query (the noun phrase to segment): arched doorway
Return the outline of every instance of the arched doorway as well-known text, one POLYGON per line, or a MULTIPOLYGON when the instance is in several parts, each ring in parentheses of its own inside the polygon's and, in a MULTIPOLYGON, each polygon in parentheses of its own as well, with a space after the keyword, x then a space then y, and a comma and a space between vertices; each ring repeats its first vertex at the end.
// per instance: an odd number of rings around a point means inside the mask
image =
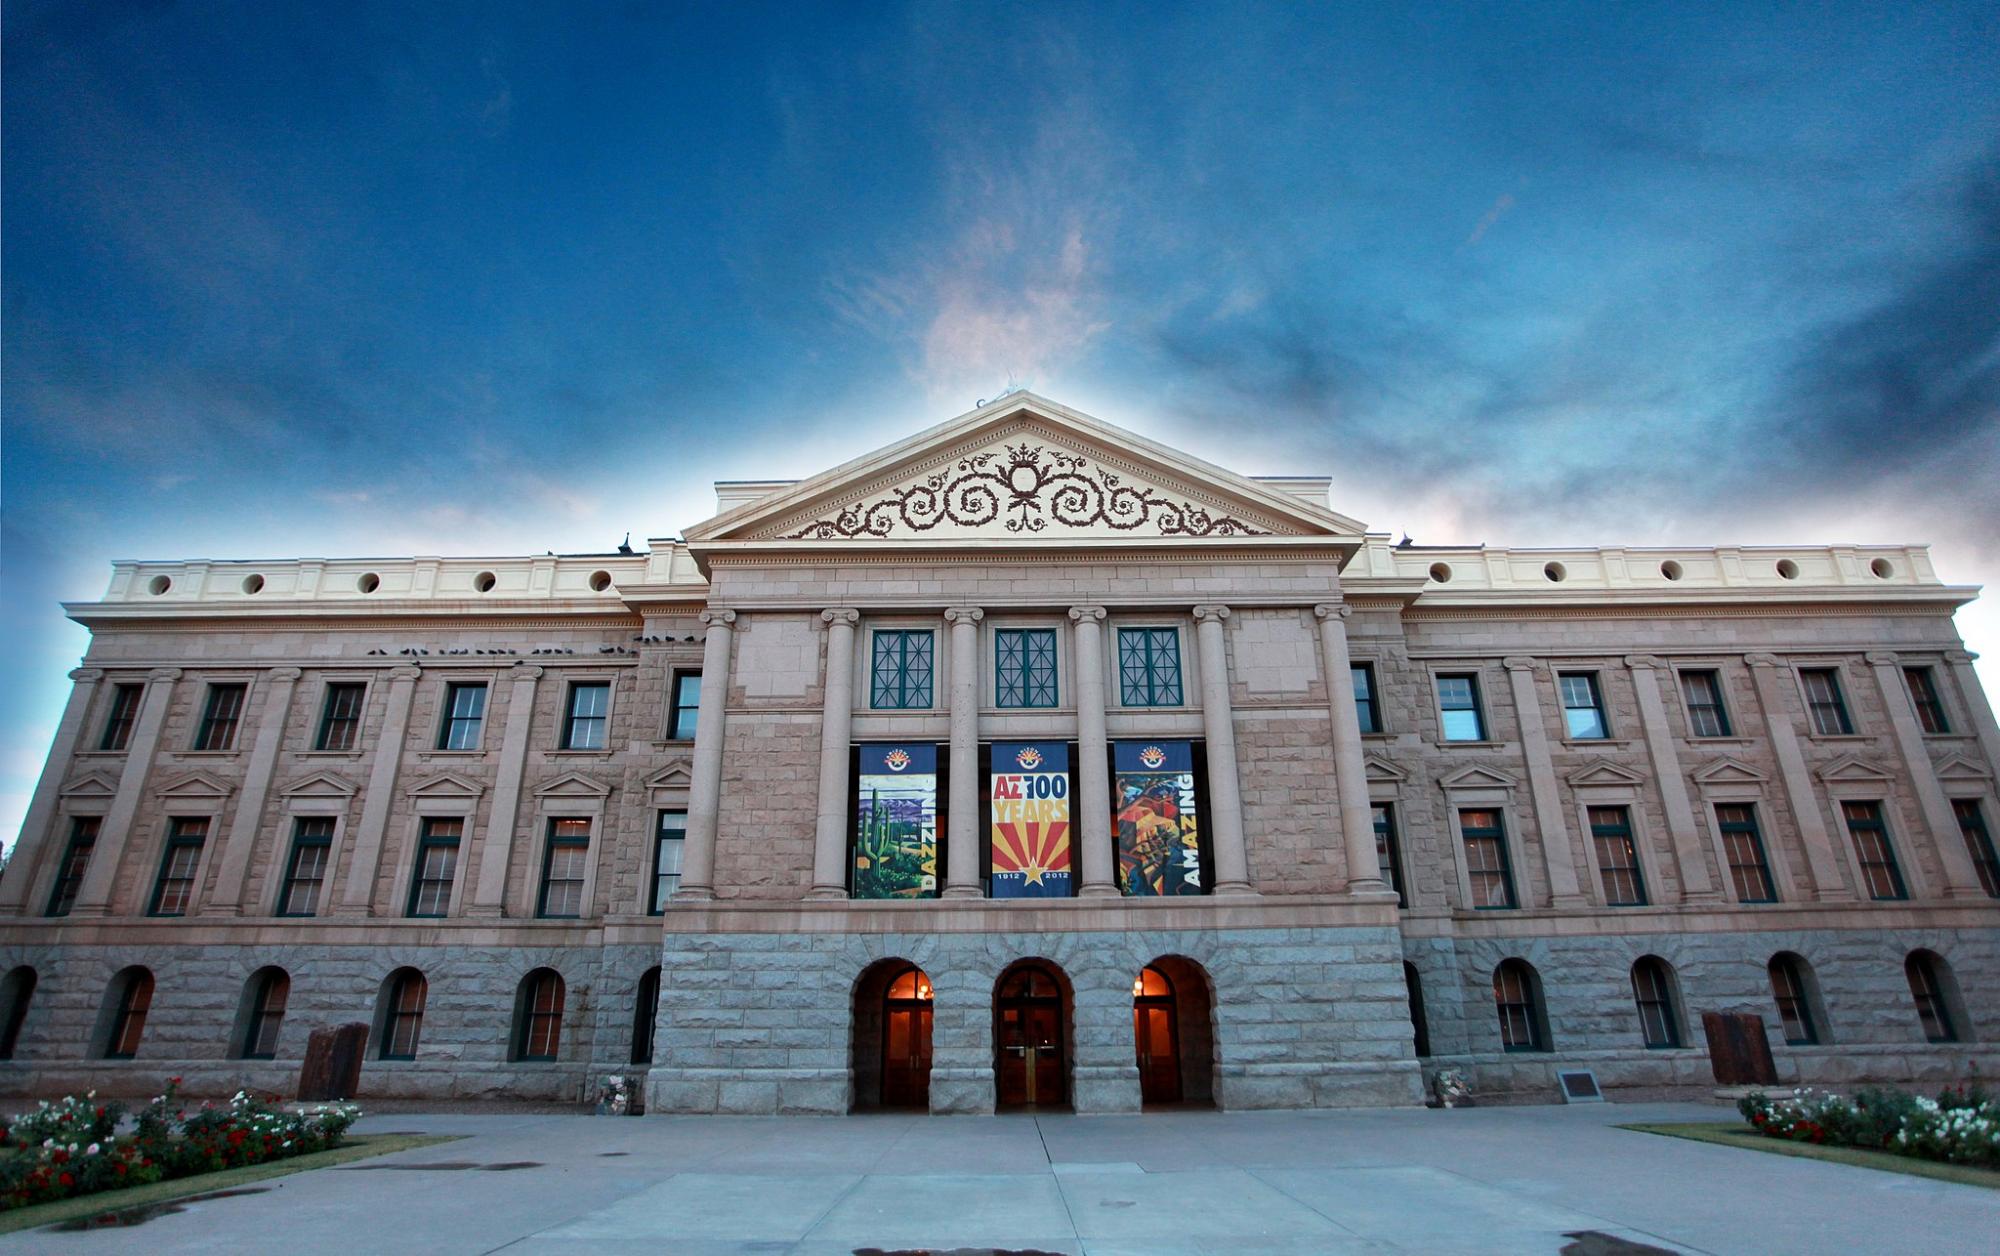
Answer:
POLYGON ((1055 969, 1036 960, 1015 965, 1002 974, 995 991, 996 1099, 999 1107, 1062 1107, 1068 1103, 1066 1044, 1069 1011, 1066 985, 1055 969))
POLYGON ((926 972, 905 960, 887 960, 871 966, 857 984, 855 995, 853 1052, 854 1106, 861 1108, 928 1108, 932 1056, 933 988, 926 972))
POLYGON ((1176 1103, 1182 1098, 1177 1024, 1178 1018, 1177 1000, 1172 982, 1158 969, 1148 965, 1134 982, 1134 1031, 1142 1099, 1147 1104, 1176 1103))

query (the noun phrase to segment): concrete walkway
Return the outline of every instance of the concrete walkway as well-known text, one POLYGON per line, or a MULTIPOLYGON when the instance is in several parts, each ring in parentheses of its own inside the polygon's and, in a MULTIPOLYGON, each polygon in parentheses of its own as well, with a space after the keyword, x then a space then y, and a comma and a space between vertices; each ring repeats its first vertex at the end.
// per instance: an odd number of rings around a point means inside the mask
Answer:
POLYGON ((77 1233, 28 1232, 0 1240, 4 1251, 176 1253, 261 1252, 596 1254, 848 1256, 860 1249, 994 1249, 1079 1254, 1426 1252, 1559 1253, 1584 1230, 1671 1251, 1725 1253, 1946 1253, 1991 1250, 2000 1232, 2000 1192, 1618 1130, 1615 1123, 1734 1118, 1720 1107, 1684 1105, 1285 1113, 1170 1112, 1134 1117, 603 1118, 535 1115, 385 1115, 366 1119, 361 1130, 467 1133, 463 1141, 276 1180, 267 1192, 201 1203, 130 1229, 77 1233))

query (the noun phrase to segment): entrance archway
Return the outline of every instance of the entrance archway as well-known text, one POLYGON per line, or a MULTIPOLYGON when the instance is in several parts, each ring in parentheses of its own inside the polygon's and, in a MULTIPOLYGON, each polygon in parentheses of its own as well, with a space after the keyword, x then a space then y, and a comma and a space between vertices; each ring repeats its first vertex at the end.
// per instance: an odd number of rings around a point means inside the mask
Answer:
POLYGON ((1213 1103, 1214 1043, 1211 990, 1206 972, 1199 964, 1178 956, 1164 956, 1147 966, 1132 982, 1134 1041, 1143 1104, 1213 1103))
POLYGON ((1058 969, 1041 961, 1023 961, 1004 971, 995 987, 995 1074, 997 1106, 1004 1108, 1048 1108, 1068 1105, 1068 1038, 1071 1004, 1069 986, 1058 969))
POLYGON ((868 968, 856 985, 852 1062, 855 1108, 928 1108, 932 1054, 933 990, 926 972, 903 960, 884 960, 868 968))

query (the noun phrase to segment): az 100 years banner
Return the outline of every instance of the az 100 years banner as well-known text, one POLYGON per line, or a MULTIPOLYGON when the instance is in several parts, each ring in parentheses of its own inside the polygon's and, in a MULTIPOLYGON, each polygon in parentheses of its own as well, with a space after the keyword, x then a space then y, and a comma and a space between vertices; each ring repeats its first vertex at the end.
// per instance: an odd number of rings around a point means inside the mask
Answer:
POLYGON ((991 896, 995 898, 1022 897, 1065 897, 1071 894, 1070 828, 1071 824, 1067 746, 1062 743, 994 743, 991 749, 991 896))
POLYGON ((1127 896, 1176 896, 1201 894, 1200 846, 1191 742, 1184 741, 1114 742, 1114 801, 1120 890, 1127 896))

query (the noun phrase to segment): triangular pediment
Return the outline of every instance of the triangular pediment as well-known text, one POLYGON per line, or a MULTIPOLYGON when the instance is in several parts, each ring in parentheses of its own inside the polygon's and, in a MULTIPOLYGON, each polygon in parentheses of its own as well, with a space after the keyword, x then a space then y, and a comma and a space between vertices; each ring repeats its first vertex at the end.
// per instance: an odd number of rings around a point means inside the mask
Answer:
POLYGON ((609 785, 579 773, 569 772, 537 788, 533 792, 536 797, 562 796, 575 797, 606 797, 613 791, 609 785))
POLYGON ((1992 779, 1992 772, 1981 763, 1962 755, 1954 754, 1937 763, 1935 769, 1937 775, 1942 781, 1983 781, 1992 779))
POLYGON ((316 772, 283 789, 282 797, 351 797, 359 792, 359 787, 354 783, 331 772, 316 772))
POLYGON ((1446 790, 1493 789, 1516 789, 1517 783, 1512 777, 1489 767, 1474 765, 1440 779, 1440 786, 1446 790))
POLYGON ((1568 773, 1564 779, 1572 786, 1634 786, 1644 783, 1646 778, 1643 774, 1608 760, 1596 760, 1568 773))
POLYGON ((1708 762, 1691 773, 1694 780, 1703 784, 1712 785, 1744 784, 1748 785, 1765 783, 1768 778, 1761 772, 1743 761, 1728 756, 1708 762))
POLYGON ((1820 769, 1817 774, 1823 782, 1874 783, 1887 782, 1893 779, 1890 773, 1855 757, 1846 756, 1820 769))
POLYGON ((685 761, 677 761, 668 765, 648 778, 644 784, 650 789, 691 789, 692 776, 689 764, 685 761))
POLYGON ((1103 538, 1147 538, 1179 541, 1270 537, 1343 539, 1358 545, 1364 525, 1306 501, 1278 485, 1263 483, 1152 442, 1032 394, 1015 393, 917 435, 737 507, 687 530, 690 546, 735 542, 1041 542, 1103 538))
POLYGON ((203 771, 190 771, 170 778, 162 783, 155 791, 157 796, 165 798, 222 798, 233 792, 233 786, 203 771))
POLYGON ((484 786, 475 781, 454 773, 442 773, 413 784, 405 791, 408 796, 414 798, 475 798, 484 793, 484 786))
POLYGON ((109 797, 116 793, 116 780, 103 773, 97 772, 89 772, 63 787, 59 794, 64 797, 109 797))
POLYGON ((1408 772, 1380 755, 1371 754, 1364 756, 1365 777, 1371 782, 1392 783, 1402 783, 1408 779, 1408 772))

